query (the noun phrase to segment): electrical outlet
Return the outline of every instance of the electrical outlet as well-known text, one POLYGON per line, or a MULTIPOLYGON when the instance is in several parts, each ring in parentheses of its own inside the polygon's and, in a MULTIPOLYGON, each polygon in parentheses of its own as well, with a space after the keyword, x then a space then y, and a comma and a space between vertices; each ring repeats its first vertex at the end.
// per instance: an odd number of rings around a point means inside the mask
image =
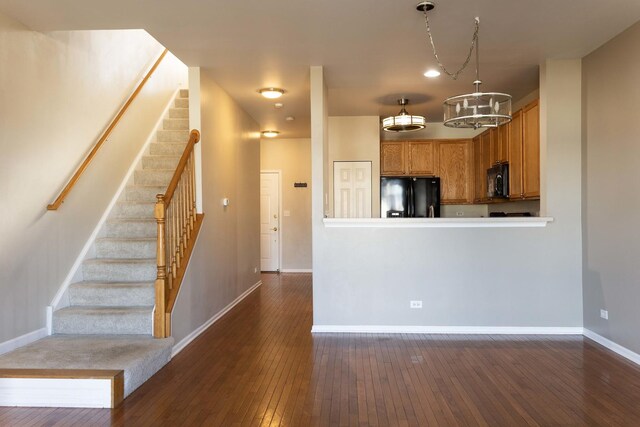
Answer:
POLYGON ((254 267, 254 273, 258 273, 258 267, 254 267))
POLYGON ((608 320, 608 310, 601 309, 600 312, 600 317, 603 319, 608 320))
POLYGON ((459 218, 460 217, 464 216, 464 212, 463 211, 460 211, 456 212, 456 214, 459 218))
POLYGON ((414 300, 410 301, 410 308, 415 309, 421 309, 422 307, 422 301, 420 300, 414 300))

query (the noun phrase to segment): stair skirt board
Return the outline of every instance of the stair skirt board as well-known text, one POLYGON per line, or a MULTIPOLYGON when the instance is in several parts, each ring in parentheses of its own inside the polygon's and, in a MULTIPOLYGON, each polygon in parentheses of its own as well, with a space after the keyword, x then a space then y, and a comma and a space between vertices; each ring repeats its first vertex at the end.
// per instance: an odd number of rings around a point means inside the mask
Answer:
MULTIPOLYGON (((165 118, 170 117, 173 109, 176 97, 181 94, 179 87, 171 97, 157 121, 154 125, 146 140, 126 174, 119 187, 80 253, 60 287, 51 304, 54 309, 59 308, 68 289, 69 285, 73 282, 81 267, 83 262, 103 228, 110 228, 106 224, 110 214, 116 204, 122 195, 143 157, 155 140, 156 133, 161 127, 165 118)), ((155 232, 155 221, 145 221, 145 223, 152 223, 154 232, 155 232)), ((188 108, 186 116, 188 119, 188 108)))
POLYGON ((121 403, 124 397, 124 370, 57 370, 35 369, 0 369, 0 406, 27 407, 64 407, 87 408, 115 408, 121 403))

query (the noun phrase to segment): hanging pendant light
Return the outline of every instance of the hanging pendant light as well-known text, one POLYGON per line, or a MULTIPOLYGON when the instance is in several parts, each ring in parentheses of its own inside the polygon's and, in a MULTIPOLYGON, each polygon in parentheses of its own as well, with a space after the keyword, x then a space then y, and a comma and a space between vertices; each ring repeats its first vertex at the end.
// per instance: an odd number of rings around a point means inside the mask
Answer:
POLYGON ((416 9, 424 13, 426 27, 432 49, 439 66, 444 72, 455 80, 458 76, 467 66, 475 48, 476 78, 473 84, 476 90, 472 93, 447 98, 444 102, 444 126, 459 128, 484 128, 497 127, 512 120, 511 111, 511 102, 512 98, 509 94, 494 92, 481 92, 480 87, 482 83, 480 79, 479 56, 479 18, 475 17, 475 30, 468 56, 460 69, 453 73, 449 72, 441 62, 438 56, 430 29, 428 14, 436 5, 432 2, 420 2, 416 9))
POLYGON ((409 102, 409 100, 405 98, 400 98, 397 103, 402 107, 398 115, 387 117, 383 119, 383 130, 390 132, 406 132, 419 130, 425 127, 426 120, 424 116, 411 115, 407 112, 405 107, 409 102))

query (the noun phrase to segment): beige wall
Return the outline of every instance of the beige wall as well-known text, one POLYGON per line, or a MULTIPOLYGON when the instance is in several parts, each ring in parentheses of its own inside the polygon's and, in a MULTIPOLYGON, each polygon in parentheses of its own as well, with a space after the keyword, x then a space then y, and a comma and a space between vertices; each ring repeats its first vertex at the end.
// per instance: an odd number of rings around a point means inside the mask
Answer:
POLYGON ((173 337, 179 342, 205 323, 260 280, 259 214, 260 154, 259 125, 211 78, 210 70, 200 69, 200 75, 202 139, 201 144, 202 162, 204 222, 172 316, 173 337), (222 198, 229 198, 230 206, 223 207, 222 198))
POLYGON ((0 210, 0 343, 44 327, 46 308, 63 282, 167 103, 180 83, 186 81, 186 67, 172 56, 166 58, 60 209, 54 213, 46 211, 47 204, 52 202, 82 159, 162 50, 161 46, 144 31, 95 31, 40 33, 32 31, 6 16, 0 15, 0 193, 3 199, 0 210))
POLYGON ((639 118, 640 92, 638 81, 640 66, 640 24, 636 24, 583 59, 583 154, 585 158, 583 169, 583 228, 584 320, 585 327, 635 352, 640 354, 640 311, 637 306, 640 299, 640 229, 638 222, 640 203, 638 188, 640 181, 640 122, 639 118), (609 310, 609 320, 600 319, 600 309, 609 310))
POLYGON ((380 125, 378 116, 346 116, 344 117, 329 117, 328 124, 328 167, 329 209, 333 217, 333 162, 338 161, 371 161, 372 183, 372 217, 380 216, 380 125))
POLYGON ((281 237, 282 251, 281 270, 311 270, 311 162, 310 139, 262 139, 260 143, 261 170, 281 170, 282 186, 282 197, 281 202, 284 215, 281 219, 281 237), (294 188, 294 182, 304 182, 309 185, 305 188, 294 188))

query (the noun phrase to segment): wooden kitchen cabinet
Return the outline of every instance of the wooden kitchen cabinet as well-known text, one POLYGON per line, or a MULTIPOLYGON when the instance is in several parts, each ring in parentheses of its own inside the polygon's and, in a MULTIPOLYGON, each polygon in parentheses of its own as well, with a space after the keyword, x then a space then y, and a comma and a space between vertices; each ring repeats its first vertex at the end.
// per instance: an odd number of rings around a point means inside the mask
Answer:
POLYGON ((480 201, 485 202, 489 200, 487 193, 487 171, 494 163, 495 156, 494 145, 492 144, 491 131, 489 129, 480 135, 481 155, 481 163, 478 177, 481 181, 481 196, 480 201))
POLYGON ((381 144, 381 162, 380 167, 382 176, 436 176, 438 161, 436 147, 437 141, 383 141, 381 144))
POLYGON ((436 155, 436 141, 413 141, 408 143, 408 160, 407 175, 420 175, 435 176, 437 171, 437 163, 438 159, 436 155))
POLYGON ((540 134, 539 103, 537 99, 523 108, 523 118, 522 122, 523 134, 523 175, 522 179, 523 185, 523 198, 528 199, 540 198, 540 134))
POLYGON ((510 138, 511 124, 507 123, 497 128, 497 144, 496 163, 504 163, 508 162, 509 158, 509 142, 510 138))
POLYGON ((482 168, 482 152, 481 137, 477 136, 472 140, 473 156, 473 170, 474 192, 474 202, 478 203, 486 196, 486 190, 483 194, 483 181, 486 186, 486 179, 483 179, 482 168))
POLYGON ((406 156, 406 142, 388 141, 382 141, 380 153, 381 151, 380 173, 384 176, 397 176, 405 174, 406 156))
POLYGON ((509 191, 511 200, 532 199, 539 199, 540 195, 540 147, 539 124, 539 104, 537 99, 512 115, 511 130, 511 135, 509 143, 509 191))
POLYGON ((450 141, 439 141, 437 144, 438 172, 436 175, 440 177, 441 193, 441 204, 461 204, 472 203, 474 198, 472 157, 471 152, 471 140, 452 140, 450 141))

